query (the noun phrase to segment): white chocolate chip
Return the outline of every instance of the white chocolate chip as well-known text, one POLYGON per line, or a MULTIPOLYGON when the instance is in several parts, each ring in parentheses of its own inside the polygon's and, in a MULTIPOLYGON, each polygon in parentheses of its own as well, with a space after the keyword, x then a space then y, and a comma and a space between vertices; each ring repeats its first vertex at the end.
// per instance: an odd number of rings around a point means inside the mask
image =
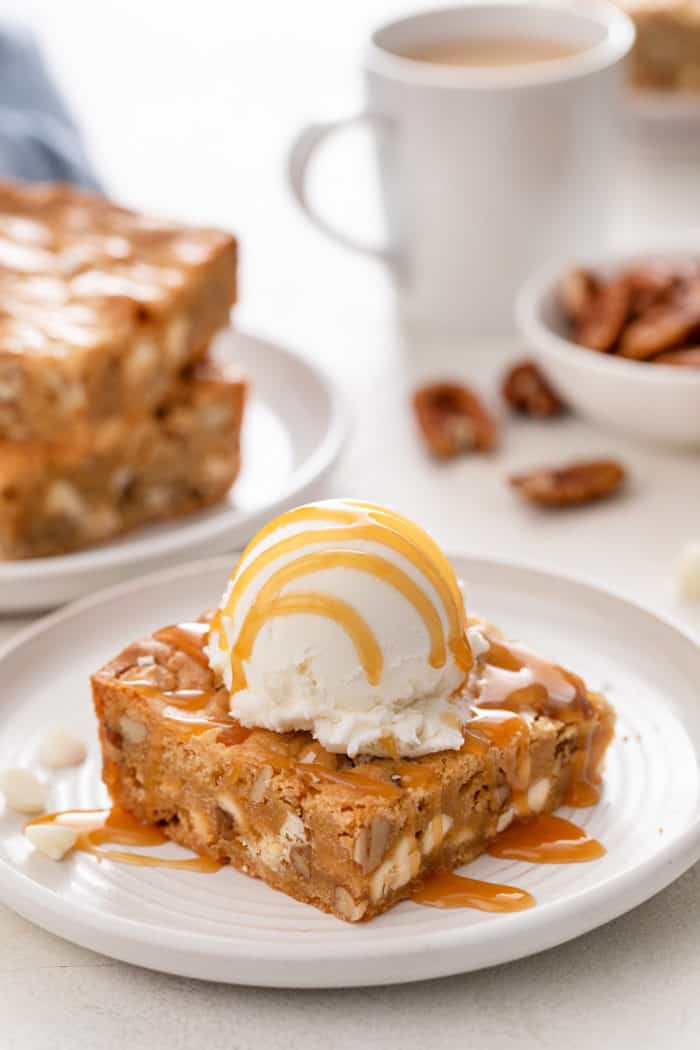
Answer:
POLYGON ((74 846, 77 840, 77 830, 56 824, 38 824, 29 826, 25 831, 25 835, 36 851, 54 861, 60 861, 74 846))
POLYGON ((234 819, 239 833, 243 832, 248 830, 248 823, 239 802, 231 795, 222 793, 216 797, 216 803, 222 810, 234 819))
POLYGON ((549 795, 550 787, 550 779, 545 777, 538 780, 529 787, 527 797, 528 809, 533 813, 538 813, 542 811, 549 795))
POLYGON ((44 508, 47 513, 64 516, 69 519, 78 519, 83 516, 85 509, 85 504, 77 489, 70 483, 64 480, 57 480, 50 485, 44 501, 44 508))
POLYGON ((119 724, 119 728, 122 735, 127 742, 133 744, 139 744, 146 740, 147 732, 147 728, 145 724, 135 720, 124 714, 120 719, 119 724))
POLYGON ((54 769, 78 765, 84 761, 87 754, 87 749, 83 740, 79 737, 60 727, 55 727, 48 731, 41 741, 39 752, 39 759, 42 764, 54 769))
POLYGON ((254 782, 249 794, 250 802, 257 803, 261 802, 264 797, 266 791, 273 774, 273 768, 268 765, 264 765, 260 770, 254 782))
POLYGON ((46 810, 46 790, 44 786, 32 772, 23 768, 11 768, 0 772, 0 791, 4 795, 7 805, 12 809, 21 813, 39 813, 46 810))
POLYGON ((441 845, 443 839, 450 829, 454 821, 448 814, 439 814, 432 818, 423 836, 421 843, 421 849, 424 855, 428 855, 441 845))
POLYGON ((370 880, 370 891, 371 899, 375 902, 406 884, 417 875, 420 868, 420 855, 417 850, 413 836, 404 836, 386 860, 375 871, 370 880))
POLYGON ((280 832, 281 837, 293 842, 297 843, 306 841, 306 830, 303 821, 295 814, 290 811, 287 815, 280 832))
POLYGON ((350 921, 358 921, 364 914, 367 908, 367 901, 355 902, 348 890, 341 886, 337 886, 335 893, 335 903, 337 911, 346 919, 350 921))
POLYGON ((498 833, 506 829, 512 822, 516 814, 515 809, 511 807, 500 815, 498 819, 496 829, 498 833))
POLYGON ((678 560, 677 567, 677 575, 678 585, 681 595, 690 600, 700 600, 700 542, 691 542, 684 547, 678 560))

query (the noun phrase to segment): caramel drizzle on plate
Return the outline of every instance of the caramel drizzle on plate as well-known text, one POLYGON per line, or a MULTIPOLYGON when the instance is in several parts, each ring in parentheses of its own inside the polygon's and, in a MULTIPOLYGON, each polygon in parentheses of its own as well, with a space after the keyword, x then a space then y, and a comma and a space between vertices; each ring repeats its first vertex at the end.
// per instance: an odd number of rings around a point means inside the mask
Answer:
POLYGON ((278 559, 314 544, 332 543, 341 545, 339 550, 313 552, 293 561, 274 572, 262 588, 242 624, 231 656, 234 693, 246 687, 243 663, 249 656, 260 628, 273 617, 291 612, 325 616, 339 624, 352 640, 369 683, 375 686, 381 679, 383 661, 379 645, 367 622, 349 605, 321 592, 304 592, 281 596, 280 591, 287 583, 323 569, 344 567, 368 573, 392 586, 412 605, 425 624, 430 640, 430 664, 438 668, 445 665, 448 647, 464 675, 463 684, 473 661, 465 630, 466 620, 462 596, 453 571, 445 555, 425 532, 399 514, 373 504, 354 501, 338 501, 334 505, 301 507, 287 513, 265 527, 245 550, 240 565, 273 532, 298 523, 333 522, 335 527, 304 530, 278 541, 254 556, 240 573, 233 572, 231 590, 225 605, 215 614, 211 629, 218 632, 219 648, 224 652, 229 648, 222 618, 233 618, 242 596, 260 573, 278 559), (358 540, 374 542, 403 556, 427 579, 439 596, 448 622, 447 645, 439 615, 432 601, 411 577, 385 558, 363 550, 343 549, 341 544, 358 540))
POLYGON ((446 909, 459 908, 470 908, 490 912, 512 912, 524 910, 535 906, 536 900, 528 892, 516 887, 474 879, 446 872, 438 872, 428 877, 412 894, 412 900, 417 903, 433 907, 446 909))
POLYGON ((163 845, 170 841, 157 826, 142 823, 120 806, 114 805, 108 809, 80 810, 68 810, 49 814, 30 820, 26 826, 47 825, 59 825, 79 832, 74 849, 95 855, 99 859, 141 867, 156 867, 205 873, 213 873, 223 867, 223 863, 208 857, 196 855, 190 858, 167 858, 106 848, 114 845, 145 848, 163 845))
POLYGON ((516 821, 495 837, 487 847, 487 852, 494 857, 527 861, 531 863, 571 863, 591 861, 602 857, 606 851, 600 842, 588 836, 586 831, 570 821, 553 814, 542 814, 533 818, 516 821))

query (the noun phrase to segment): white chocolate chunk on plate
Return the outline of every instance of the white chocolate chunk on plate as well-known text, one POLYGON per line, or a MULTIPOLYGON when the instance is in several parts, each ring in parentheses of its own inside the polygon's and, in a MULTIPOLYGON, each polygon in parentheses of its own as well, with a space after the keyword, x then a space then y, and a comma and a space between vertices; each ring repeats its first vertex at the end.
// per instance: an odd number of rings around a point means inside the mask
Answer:
POLYGON ((55 769, 78 765, 84 761, 87 751, 84 741, 79 737, 58 726, 50 729, 42 739, 39 750, 39 759, 42 764, 55 769))
POLYGON ((46 789, 39 779, 29 770, 22 768, 11 768, 0 771, 0 791, 4 796, 8 807, 20 813, 39 813, 46 810, 46 789))
POLYGON ((75 845, 77 838, 77 833, 74 829, 54 824, 38 824, 27 827, 24 834, 36 851, 54 861, 60 861, 75 845))
POLYGON ((679 589, 683 597, 692 600, 700 600, 700 542, 691 542, 684 547, 677 562, 677 577, 679 589))

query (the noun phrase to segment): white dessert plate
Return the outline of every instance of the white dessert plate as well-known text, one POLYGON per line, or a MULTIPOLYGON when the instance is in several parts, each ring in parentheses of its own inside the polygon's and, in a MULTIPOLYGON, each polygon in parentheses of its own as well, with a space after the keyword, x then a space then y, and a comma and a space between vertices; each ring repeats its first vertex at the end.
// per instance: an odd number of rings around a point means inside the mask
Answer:
MULTIPOLYGON (((502 963, 560 944, 620 915, 664 888, 700 857, 700 706, 697 702, 700 648, 675 626, 612 594, 581 582, 506 563, 455 556, 454 567, 467 582, 468 606, 583 674, 593 688, 603 688, 618 708, 618 729, 609 756, 602 800, 594 809, 561 810, 606 845, 607 855, 593 863, 538 865, 482 857, 464 870, 474 877, 523 887, 539 902, 529 911, 497 915, 464 909, 444 911, 406 902, 367 924, 351 926, 297 902, 228 867, 212 874, 119 865, 79 853, 56 863, 32 852, 22 833, 22 819, 7 812, 0 819, 0 900, 47 930, 106 955, 156 970, 222 982, 282 987, 337 987, 397 983, 442 976, 502 963)), ((106 804, 87 675, 133 639, 161 625, 189 618, 218 599, 233 559, 217 559, 168 570, 124 584, 58 612, 28 629, 0 653, 0 766, 22 764, 39 769, 35 757, 42 731, 52 722, 74 727, 89 741, 89 757, 81 767, 48 776, 51 809, 90 808, 106 804)), ((166 855, 187 855, 173 844, 159 848, 166 855)))
POLYGON ((187 559, 217 554, 244 544, 265 520, 308 497, 335 462, 348 432, 348 417, 339 393, 320 369, 296 354, 276 344, 230 328, 217 337, 216 352, 223 359, 241 368, 251 379, 251 394, 246 409, 242 437, 242 470, 226 501, 205 512, 163 524, 148 526, 103 545, 75 553, 26 561, 0 562, 0 613, 47 609, 132 576, 187 559))

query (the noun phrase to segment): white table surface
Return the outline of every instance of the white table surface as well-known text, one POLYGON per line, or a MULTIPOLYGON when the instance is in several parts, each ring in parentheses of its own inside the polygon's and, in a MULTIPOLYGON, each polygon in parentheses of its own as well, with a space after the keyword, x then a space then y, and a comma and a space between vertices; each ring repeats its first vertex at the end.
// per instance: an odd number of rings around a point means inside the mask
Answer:
MULTIPOLYGON (((493 393, 493 380, 512 347, 503 345, 410 351, 396 337, 387 277, 374 265, 340 251, 320 238, 295 210, 284 184, 284 157, 291 134, 306 119, 351 111, 359 101, 358 57, 367 29, 377 20, 408 7, 397 0, 357 0, 342 5, 312 0, 246 3, 89 0, 0 3, 0 12, 21 15, 35 27, 87 133, 94 158, 114 194, 129 202, 179 217, 219 223, 237 230, 242 242, 242 325, 287 343, 328 365, 352 403, 356 419, 352 442, 323 494, 360 496, 392 504, 424 523, 447 548, 527 560, 603 582, 700 632, 700 608, 681 604, 674 591, 672 564, 684 541, 700 537, 699 457, 640 447, 572 420, 547 424, 508 422, 502 450, 492 458, 470 458, 440 469, 427 461, 417 444, 406 398, 416 376, 456 372, 493 393), (570 514, 541 516, 518 504, 502 480, 512 468, 552 458, 599 453, 618 454, 630 467, 632 482, 624 499, 570 514)), ((414 1047, 656 1047, 664 1040, 676 1050, 698 1046, 700 951, 700 865, 655 899, 591 935, 533 958, 480 973, 406 987, 310 993, 231 988, 162 976, 110 961, 54 938, 0 907, 0 1045, 10 1050, 182 1047, 336 1050, 363 1045, 414 1047)), ((682 149, 669 153, 630 139, 619 181, 620 203, 615 235, 618 242, 684 233, 700 212, 700 160, 682 149)), ((368 182, 361 174, 364 143, 352 143, 360 155, 353 164, 348 151, 320 164, 329 208, 369 229, 368 182)), ((9 638, 25 621, 0 619, 0 641, 9 638)))

